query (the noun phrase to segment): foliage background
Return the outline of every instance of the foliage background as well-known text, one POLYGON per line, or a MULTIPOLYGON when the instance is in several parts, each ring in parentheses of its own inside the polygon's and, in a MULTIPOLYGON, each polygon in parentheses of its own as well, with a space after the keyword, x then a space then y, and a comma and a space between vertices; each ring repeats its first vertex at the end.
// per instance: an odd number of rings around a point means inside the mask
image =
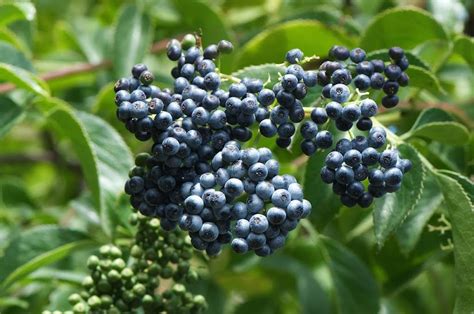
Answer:
MULTIPOLYGON (((192 289, 207 296, 210 313, 424 313, 468 312, 474 309, 474 235, 473 200, 474 142, 472 134, 474 119, 474 40, 474 2, 470 0, 335 0, 217 0, 67 1, 0 1, 0 87, 0 313, 37 313, 44 309, 68 310, 67 295, 79 289, 81 280, 86 273, 85 259, 103 243, 127 243, 133 232, 126 220, 130 209, 121 191, 134 154, 149 148, 132 138, 115 119, 112 82, 129 71, 134 63, 144 61, 154 72, 161 87, 171 86, 170 64, 163 53, 167 38, 178 37, 187 32, 202 32, 204 45, 228 38, 236 45, 235 53, 222 59, 222 72, 230 73, 254 64, 281 62, 287 49, 299 47, 308 55, 314 54, 324 57, 332 44, 360 46, 368 51, 399 45, 410 51, 412 87, 402 93, 402 104, 395 109, 380 114, 378 120, 394 132, 392 139, 415 164, 401 191, 382 200, 369 209, 343 207, 318 177, 324 153, 305 160, 296 148, 289 151, 275 150, 285 170, 301 179, 314 208, 311 219, 296 231, 285 248, 271 257, 236 256, 226 249, 218 259, 208 260, 196 253, 195 263, 203 278, 192 289)), ((266 71, 260 67, 245 70, 266 79, 266 71)), ((252 145, 272 145, 268 142, 255 141, 252 145)))

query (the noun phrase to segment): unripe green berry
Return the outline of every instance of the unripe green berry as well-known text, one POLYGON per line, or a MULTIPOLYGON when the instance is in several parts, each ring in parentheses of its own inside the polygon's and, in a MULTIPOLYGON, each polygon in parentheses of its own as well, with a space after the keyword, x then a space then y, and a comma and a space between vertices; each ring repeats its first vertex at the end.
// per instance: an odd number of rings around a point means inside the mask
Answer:
POLYGON ((137 166, 144 167, 146 166, 148 161, 151 156, 149 153, 140 153, 136 155, 135 159, 135 163, 137 166))
POLYGON ((124 291, 123 295, 123 299, 127 304, 132 302, 135 298, 135 294, 131 291, 124 291))
POLYGON ((101 256, 106 257, 108 257, 110 252, 110 246, 108 245, 104 245, 100 247, 99 251, 101 255, 101 256))
POLYGON ((118 258, 122 257, 122 252, 119 248, 115 246, 111 246, 110 249, 109 257, 110 256, 112 258, 118 258))
POLYGON ((173 274, 173 269, 171 267, 167 266, 163 268, 161 272, 161 277, 165 279, 171 278, 173 274))
POLYGON ((83 279, 82 284, 82 285, 85 289, 89 289, 93 287, 94 286, 94 282, 92 278, 93 277, 87 276, 83 279))
POLYGON ((161 266, 157 264, 152 264, 148 269, 148 274, 151 276, 158 276, 160 274, 161 270, 161 266))
POLYGON ((144 177, 146 174, 147 173, 145 168, 143 167, 135 167, 131 169, 128 174, 130 178, 134 176, 144 177))
POLYGON ((120 271, 126 267, 126 265, 125 261, 121 258, 115 258, 117 259, 113 260, 111 267, 114 269, 115 269, 120 271))
POLYGON ((144 295, 142 299, 142 303, 145 308, 151 309, 155 304, 153 296, 146 294, 148 295, 144 295))
POLYGON ((155 218, 151 218, 149 222, 149 226, 153 229, 158 229, 160 228, 160 224, 159 219, 155 218))
POLYGON ((87 300, 89 298, 90 294, 86 291, 82 291, 81 290, 80 295, 83 300, 87 300))
POLYGON ((92 271, 90 276, 91 276, 94 282, 98 282, 101 278, 102 277, 102 273, 101 271, 97 269, 92 271))
POLYGON ((91 270, 92 270, 96 269, 99 265, 99 258, 97 256, 93 255, 92 255, 88 258, 87 263, 87 267, 91 270))
POLYGON ((86 313, 87 309, 86 305, 83 303, 79 303, 75 305, 74 304, 73 311, 75 314, 79 314, 86 313))
POLYGON ((194 295, 193 302, 194 304, 199 306, 206 307, 207 307, 207 304, 205 299, 204 296, 200 295, 196 295, 195 297, 194 295))
POLYGON ((147 274, 145 273, 140 273, 136 275, 137 282, 141 283, 145 283, 147 282, 149 278, 147 274))
POLYGON ((96 310, 100 308, 101 304, 101 299, 97 296, 93 295, 95 296, 91 296, 87 301, 88 305, 92 308, 90 309, 96 310))
POLYGON ((129 218, 129 223, 133 226, 137 224, 138 222, 137 214, 133 213, 132 213, 129 218))
POLYGON ((98 282, 97 286, 97 290, 101 293, 110 293, 112 291, 112 287, 108 281, 104 279, 102 279, 98 282))
POLYGON ((71 295, 70 295, 68 299, 68 302, 72 305, 74 305, 82 301, 82 299, 80 295, 76 293, 75 293, 71 295))
POLYGON ((127 280, 130 279, 134 276, 134 272, 129 268, 128 267, 124 268, 121 272, 122 279, 123 278, 127 280))
POLYGON ((196 45, 196 39, 194 35, 190 34, 186 34, 183 38, 181 42, 181 45, 184 50, 186 50, 196 45))
POLYGON ((144 285, 140 283, 138 283, 133 286, 133 293, 138 296, 141 296, 145 295, 146 291, 146 289, 144 285))
POLYGON ((111 268, 112 262, 108 259, 103 259, 101 260, 100 260, 99 264, 102 271, 106 271, 110 269, 111 268))
POLYGON ((196 282, 199 278, 199 276, 197 272, 191 269, 192 270, 189 270, 186 276, 186 281, 190 283, 196 282))
POLYGON ((180 284, 175 284, 172 289, 174 293, 175 292, 178 295, 184 295, 186 291, 186 289, 184 285, 180 284))
POLYGON ((130 251, 131 256, 137 258, 141 257, 142 253, 143 255, 143 250, 137 245, 133 245, 131 249, 131 253, 130 251))
POLYGON ((113 269, 114 270, 110 270, 107 274, 107 278, 109 282, 114 283, 120 281, 121 277, 119 272, 117 270, 113 269))
POLYGON ((107 309, 112 305, 113 301, 112 297, 109 295, 103 295, 99 298, 101 299, 102 307, 103 309, 107 309))

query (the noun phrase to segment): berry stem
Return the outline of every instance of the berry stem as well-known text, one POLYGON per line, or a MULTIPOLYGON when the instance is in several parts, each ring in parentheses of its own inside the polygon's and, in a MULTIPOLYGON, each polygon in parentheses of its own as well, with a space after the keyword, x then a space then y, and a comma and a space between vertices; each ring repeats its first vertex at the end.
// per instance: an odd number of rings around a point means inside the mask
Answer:
POLYGON ((228 74, 220 73, 219 72, 220 77, 226 80, 236 83, 240 83, 241 80, 238 78, 228 74))

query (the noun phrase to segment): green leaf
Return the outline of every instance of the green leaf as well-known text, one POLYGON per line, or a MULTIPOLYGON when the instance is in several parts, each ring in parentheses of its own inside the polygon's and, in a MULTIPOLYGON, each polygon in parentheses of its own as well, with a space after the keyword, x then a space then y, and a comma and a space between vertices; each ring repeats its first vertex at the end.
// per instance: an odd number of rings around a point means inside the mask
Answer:
POLYGON ((425 89, 431 92, 436 94, 440 93, 442 94, 446 94, 446 91, 442 87, 437 77, 431 72, 421 67, 410 65, 406 72, 410 78, 409 85, 411 87, 415 87, 425 89))
POLYGON ((427 12, 413 7, 406 7, 387 10, 376 16, 368 26, 361 38, 360 43, 361 47, 369 51, 385 48, 389 48, 393 46, 399 46, 406 49, 410 49, 426 41, 437 39, 448 40, 448 35, 442 26, 427 12))
POLYGON ((474 252, 472 248, 474 241, 474 209, 466 193, 461 185, 454 179, 439 172, 437 178, 444 197, 444 202, 449 214, 450 221, 451 221, 454 249, 456 288, 456 299, 454 313, 470 313, 474 307, 474 287, 472 284, 474 281, 474 252))
POLYGON ((100 214, 102 227, 108 236, 114 236, 114 227, 121 221, 116 212, 116 206, 133 162, 130 151, 121 137, 112 127, 98 117, 82 112, 75 112, 67 105, 58 100, 53 99, 39 104, 48 115, 48 121, 54 124, 60 133, 70 139, 81 164, 85 178, 93 197, 94 205, 100 214))
POLYGON ((52 263, 70 254, 71 252, 83 247, 92 243, 88 235, 78 231, 51 225, 42 225, 23 232, 16 237, 12 238, 3 255, 0 259, 0 279, 2 287, 6 288, 16 281, 45 265, 52 263))
POLYGON ((7 28, 0 28, 0 41, 3 41, 9 43, 14 46, 17 50, 22 51, 25 53, 28 53, 28 49, 24 43, 18 38, 16 34, 7 28))
POLYGON ((371 273, 359 258, 338 242, 327 237, 321 236, 322 244, 321 249, 326 263, 329 268, 335 291, 336 304, 338 309, 337 313, 378 313, 379 309, 379 293, 377 285, 371 273))
MULTIPOLYGON (((233 34, 222 17, 226 16, 215 7, 205 1, 193 0, 182 1, 178 0, 173 0, 172 2, 180 16, 180 21, 178 30, 180 30, 184 33, 202 33, 202 39, 204 46, 215 43, 223 39, 229 40, 235 44, 237 44, 233 34)), ((220 64, 219 66, 222 72, 229 72, 232 70, 234 63, 233 61, 235 53, 234 54, 220 56, 220 64)))
POLYGON ((402 144, 397 147, 402 158, 409 159, 412 163, 412 169, 404 175, 402 185, 399 191, 395 193, 389 193, 375 201, 375 206, 373 214, 375 235, 378 246, 381 247, 389 235, 397 229, 410 212, 415 207, 421 196, 423 188, 423 183, 425 175, 425 169, 416 150, 411 146, 407 144, 402 144))
POLYGON ((20 19, 29 20, 29 21, 33 20, 36 14, 36 10, 33 4, 28 2, 21 2, 17 1, 16 3, 0 4, 0 26, 5 25, 20 19))
POLYGON ((222 39, 233 40, 231 33, 222 18, 223 14, 203 1, 191 0, 185 1, 173 0, 173 3, 180 15, 180 23, 182 24, 183 30, 190 32, 198 32, 202 31, 204 46, 214 43, 216 43, 222 39))
POLYGON ((407 254, 414 249, 426 224, 434 213, 441 203, 443 198, 436 179, 434 175, 430 172, 427 174, 423 183, 423 190, 420 199, 414 207, 400 227, 398 229, 396 233, 397 240, 403 253, 407 254))
POLYGON ((320 174, 320 169, 324 166, 325 154, 318 151, 316 154, 312 155, 307 163, 305 173, 303 186, 304 188, 304 195, 311 203, 313 208, 310 217, 313 225, 320 231, 332 220, 334 216, 338 214, 341 204, 339 198, 333 193, 331 185, 326 184, 321 181, 320 174))
POLYGON ((421 137, 431 139, 445 144, 456 145, 461 145, 466 144, 469 139, 469 132, 467 128, 461 124, 456 122, 431 122, 433 123, 426 124, 410 132, 406 138, 417 137, 421 137))
POLYGON ((474 183, 468 178, 456 172, 447 170, 438 170, 438 173, 448 176, 455 180, 462 186, 468 197, 472 206, 474 203, 474 183))
POLYGON ((21 68, 4 63, 0 63, 0 81, 5 81, 10 82, 16 85, 21 88, 23 88, 41 96, 45 96, 45 97, 49 95, 49 89, 46 83, 38 77, 31 73, 21 68))
POLYGON ((443 110, 436 108, 428 108, 430 109, 423 110, 417 118, 411 129, 415 129, 421 127, 426 124, 428 124, 434 122, 440 122, 453 121, 453 117, 450 114, 443 110))
MULTIPOLYGON (((430 71, 430 69, 429 65, 418 56, 409 51, 405 51, 405 54, 408 60, 409 60, 410 66, 415 66, 423 68, 428 71, 430 71)), ((381 59, 387 62, 391 60, 390 59, 387 49, 381 49, 379 50, 373 51, 367 54, 367 60, 381 59)))
POLYGON ((14 46, 6 42, 0 42, 0 62, 12 65, 26 70, 32 72, 34 72, 33 66, 26 56, 14 46))
POLYGON ((123 76, 129 74, 133 65, 142 61, 150 45, 152 37, 152 26, 149 16, 134 5, 128 5, 124 6, 118 19, 114 34, 113 54, 112 55, 116 76, 123 76))
POLYGON ((301 49, 307 56, 318 55, 324 57, 332 46, 336 44, 352 47, 354 44, 353 40, 343 33, 328 27, 316 21, 300 20, 296 20, 278 25, 268 29, 262 32, 249 41, 241 50, 235 64, 237 69, 246 66, 271 62, 276 63, 280 63, 284 60, 286 52, 291 49, 297 47, 301 49), (317 40, 314 38, 317 33, 317 40))
POLYGON ((474 38, 463 35, 462 35, 455 39, 453 51, 458 54, 462 56, 465 60, 471 67, 472 68, 474 68, 474 38))
POLYGON ((18 105, 9 98, 4 96, 0 96, 0 139, 17 123, 24 117, 24 112, 23 108, 18 105))
POLYGON ((402 138, 406 139, 414 137, 422 137, 438 141, 442 143, 454 145, 462 145, 467 143, 470 135, 468 129, 463 125, 453 121, 453 118, 447 113, 439 109, 433 108, 424 110, 418 117, 410 131, 403 135, 402 138))
POLYGON ((295 278, 297 285, 297 290, 299 301, 301 308, 301 313, 330 313, 330 309, 329 298, 326 296, 324 291, 309 268, 296 259, 292 257, 282 255, 278 255, 262 260, 261 264, 266 269, 275 269, 290 273, 295 278))

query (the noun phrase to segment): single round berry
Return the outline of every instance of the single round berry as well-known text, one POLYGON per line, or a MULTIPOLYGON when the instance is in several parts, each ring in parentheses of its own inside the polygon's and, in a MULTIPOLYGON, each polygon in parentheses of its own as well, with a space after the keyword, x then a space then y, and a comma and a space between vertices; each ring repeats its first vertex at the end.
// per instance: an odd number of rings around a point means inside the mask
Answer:
POLYGON ((330 92, 330 98, 334 101, 341 103, 343 103, 347 101, 350 95, 350 91, 348 87, 346 85, 342 84, 336 84, 331 87, 330 92))

